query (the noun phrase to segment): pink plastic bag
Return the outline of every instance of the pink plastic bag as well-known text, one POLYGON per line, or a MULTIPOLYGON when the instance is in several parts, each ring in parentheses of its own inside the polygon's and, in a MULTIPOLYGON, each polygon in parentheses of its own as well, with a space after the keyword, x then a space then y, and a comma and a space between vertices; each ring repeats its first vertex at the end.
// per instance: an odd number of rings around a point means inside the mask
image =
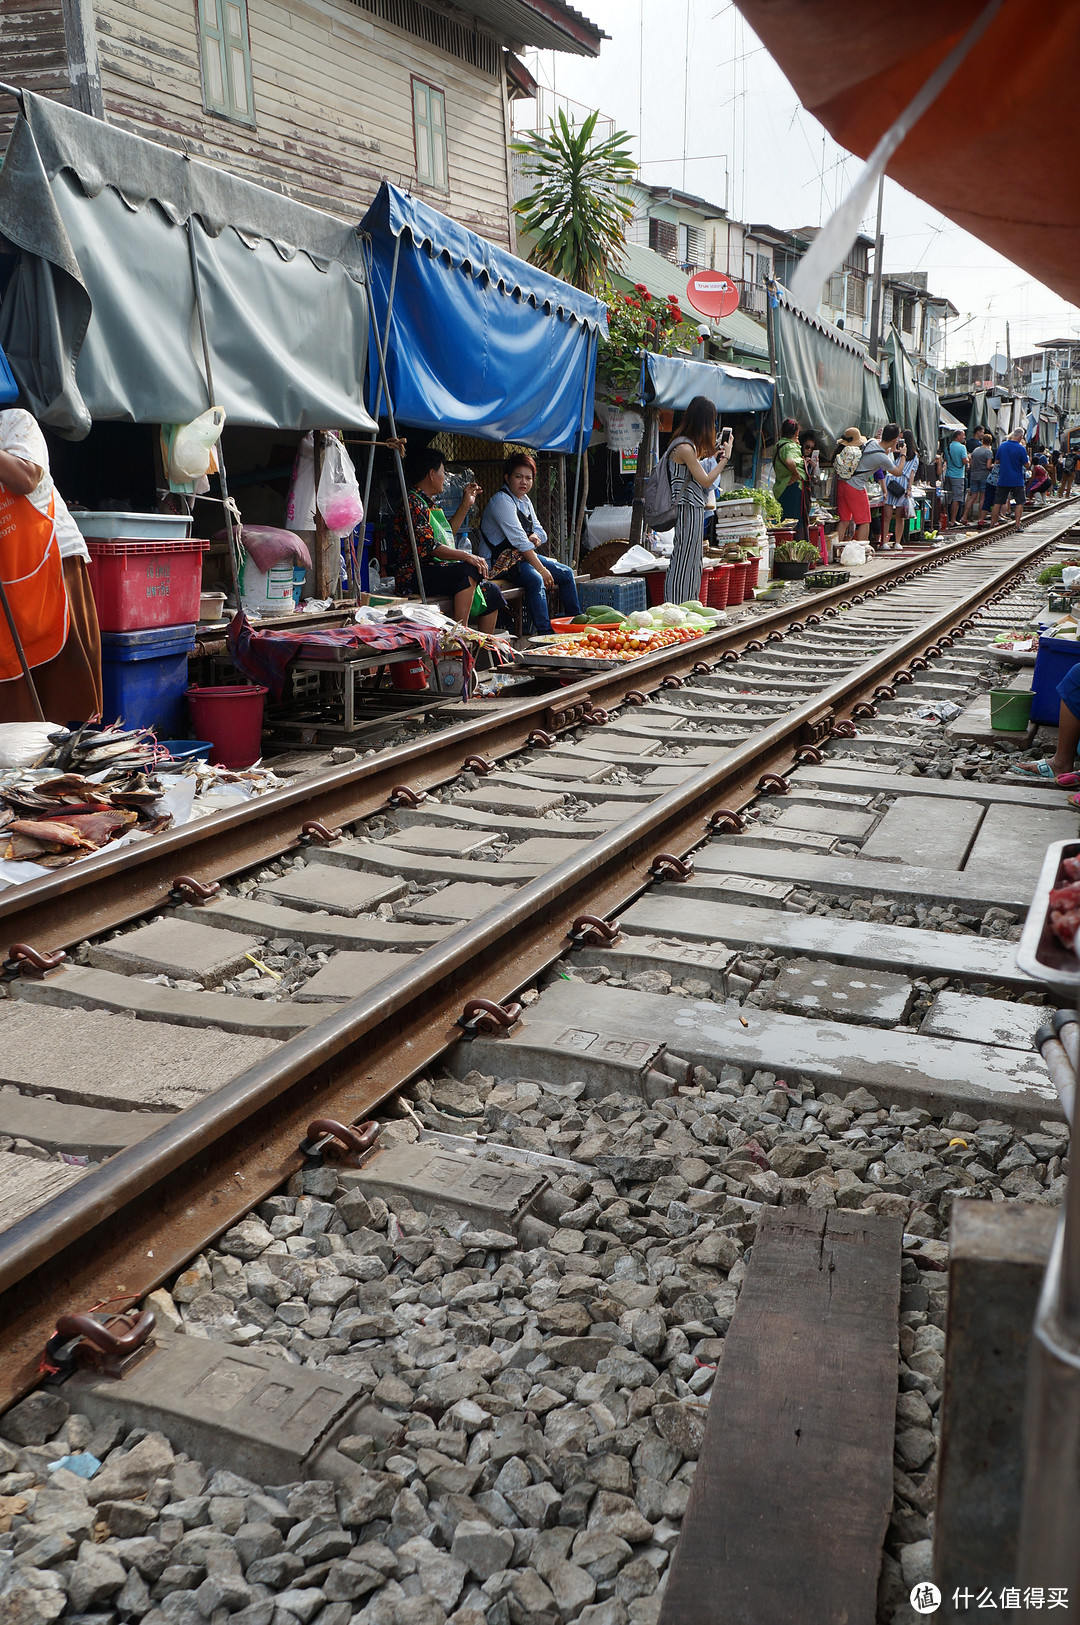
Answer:
POLYGON ((354 467, 340 439, 331 435, 326 442, 317 491, 317 505, 328 530, 341 534, 350 533, 362 521, 364 512, 354 467))

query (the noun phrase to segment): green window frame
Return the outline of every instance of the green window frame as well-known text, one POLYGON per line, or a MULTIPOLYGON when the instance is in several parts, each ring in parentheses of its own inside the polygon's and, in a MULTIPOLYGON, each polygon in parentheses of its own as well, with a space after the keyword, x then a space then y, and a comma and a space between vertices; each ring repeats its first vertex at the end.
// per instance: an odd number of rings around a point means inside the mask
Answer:
POLYGON ((204 106, 207 112, 251 126, 256 124, 253 95, 247 0, 197 0, 201 56, 204 106))
POLYGON ((419 182, 441 191, 449 191, 445 109, 445 96, 442 90, 414 77, 412 83, 414 136, 417 178, 419 182))

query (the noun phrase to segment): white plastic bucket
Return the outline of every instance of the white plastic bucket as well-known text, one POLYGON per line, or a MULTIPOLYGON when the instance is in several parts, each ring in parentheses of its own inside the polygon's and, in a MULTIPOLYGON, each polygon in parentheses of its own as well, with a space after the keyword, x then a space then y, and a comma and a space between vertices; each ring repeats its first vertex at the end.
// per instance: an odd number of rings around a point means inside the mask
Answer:
POLYGON ((244 557, 240 580, 242 602, 245 609, 258 614, 279 614, 292 613, 295 607, 294 588, 294 560, 290 557, 275 565, 267 572, 260 571, 250 557, 244 557))

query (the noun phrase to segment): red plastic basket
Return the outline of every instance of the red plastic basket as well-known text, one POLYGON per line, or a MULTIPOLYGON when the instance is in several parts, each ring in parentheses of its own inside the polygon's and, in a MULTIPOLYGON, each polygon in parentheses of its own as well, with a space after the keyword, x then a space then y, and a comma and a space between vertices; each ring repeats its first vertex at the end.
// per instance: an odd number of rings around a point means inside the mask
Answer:
POLYGON ((652 570, 645 573, 644 579, 645 581, 649 607, 656 607, 664 601, 664 591, 666 579, 666 572, 661 570, 652 570))
POLYGON ((721 564, 713 567, 708 589, 708 597, 704 600, 710 608, 725 609, 728 605, 734 567, 730 564, 721 564))
POLYGON ((209 548, 209 540, 195 539, 161 541, 127 540, 87 540, 90 559, 88 570, 101 632, 124 632, 194 623, 199 620, 203 552, 209 548))
POLYGON ((744 591, 744 598, 750 598, 759 583, 760 561, 759 557, 754 556, 746 562, 746 583, 744 591))
POLYGON ((743 602, 746 595, 747 563, 743 561, 732 566, 732 573, 728 593, 728 607, 737 607, 743 602))

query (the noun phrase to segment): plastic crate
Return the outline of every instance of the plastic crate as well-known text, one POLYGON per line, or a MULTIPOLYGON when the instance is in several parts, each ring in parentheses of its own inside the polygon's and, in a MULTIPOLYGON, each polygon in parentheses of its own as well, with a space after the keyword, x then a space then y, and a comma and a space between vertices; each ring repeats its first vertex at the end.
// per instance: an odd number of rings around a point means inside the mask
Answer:
POLYGON ((131 538, 143 541, 160 541, 183 540, 190 537, 192 522, 191 515, 174 514, 104 511, 77 509, 71 514, 85 539, 117 540, 131 538))
POLYGON ((818 590, 839 587, 847 584, 850 579, 850 572, 845 570, 820 568, 810 572, 804 579, 804 585, 807 590, 818 590))
POLYGON ((644 577, 626 576, 611 576, 578 582, 578 599, 583 610, 593 605, 609 605, 626 614, 646 608, 646 586, 644 577))
POLYGON ((152 727, 159 737, 179 738, 187 731, 187 717, 184 697, 188 682, 188 657, 195 644, 195 624, 188 624, 126 632, 102 634, 103 718, 109 723, 119 718, 126 727, 152 727))
POLYGON ((1032 681, 1033 698, 1030 716, 1032 722, 1056 726, 1059 720, 1061 699, 1056 689, 1071 667, 1080 663, 1080 641, 1042 636, 1039 641, 1032 681))
POLYGON ((119 633, 178 626, 199 621, 203 554, 210 542, 196 538, 160 541, 138 540, 88 540, 90 559, 88 570, 101 632, 119 633))

